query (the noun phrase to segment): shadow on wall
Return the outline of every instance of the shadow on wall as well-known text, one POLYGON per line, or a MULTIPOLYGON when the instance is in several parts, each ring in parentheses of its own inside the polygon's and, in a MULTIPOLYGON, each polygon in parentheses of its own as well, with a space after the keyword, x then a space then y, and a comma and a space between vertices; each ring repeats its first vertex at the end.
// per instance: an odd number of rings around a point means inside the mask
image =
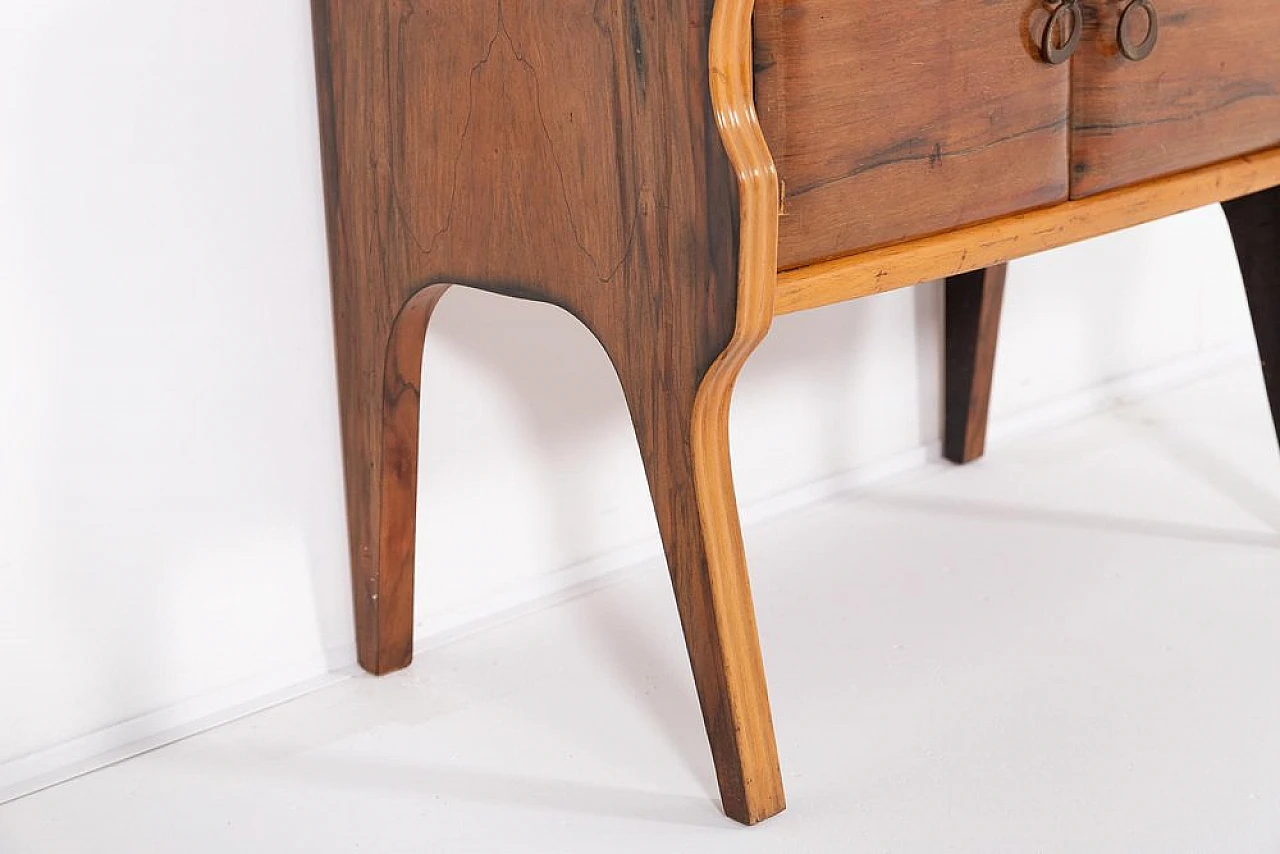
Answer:
MULTIPOLYGON (((498 483, 547 508, 544 541, 548 572, 643 538, 656 543, 656 526, 625 401, 605 353, 588 331, 571 316, 551 306, 510 299, 460 287, 447 294, 428 329, 423 368, 419 537, 434 530, 439 513, 449 513, 462 483, 498 483)), ((941 373, 941 289, 935 284, 912 290, 781 319, 749 363, 735 394, 733 442, 739 493, 750 499, 838 473, 867 460, 854 453, 877 422, 910 423, 911 434, 891 437, 897 452, 938 438, 941 373), (803 443, 807 470, 789 473, 779 450, 789 439, 803 443), (792 422, 805 425, 803 437, 792 433, 792 422), (894 400, 874 400, 888 389, 894 400)), ((489 519, 488 536, 522 530, 529 521, 500 513, 489 519)), ((497 496, 493 506, 514 507, 509 496, 497 496)), ((422 542, 419 555, 432 553, 433 543, 422 542)), ((439 536, 453 537, 458 530, 439 530, 439 536)))

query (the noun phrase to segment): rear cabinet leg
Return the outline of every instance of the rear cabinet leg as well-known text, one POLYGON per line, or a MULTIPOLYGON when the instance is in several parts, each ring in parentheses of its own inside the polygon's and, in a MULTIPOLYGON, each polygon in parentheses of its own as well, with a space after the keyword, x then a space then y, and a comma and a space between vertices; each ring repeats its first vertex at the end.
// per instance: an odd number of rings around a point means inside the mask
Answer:
POLYGON ((1249 304, 1274 424, 1280 434, 1280 186, 1227 202, 1223 205, 1233 237, 1249 304))
POLYGON ((943 450, 945 458, 961 464, 976 460, 984 454, 995 356, 1008 265, 1002 264, 946 279, 945 300, 945 419, 943 450))
POLYGON ((376 311, 367 304, 352 312, 339 303, 335 312, 341 414, 358 654, 360 665, 373 674, 386 674, 408 666, 412 662, 415 522, 417 480, 420 372, 425 332, 431 315, 445 289, 438 285, 415 294, 397 313, 376 311))
POLYGON ((667 363, 637 370, 623 363, 619 368, 643 456, 717 775, 724 811, 729 817, 748 825, 768 819, 786 807, 730 465, 728 419, 733 369, 715 370, 694 394, 697 381, 691 372, 673 364, 668 350, 667 363))

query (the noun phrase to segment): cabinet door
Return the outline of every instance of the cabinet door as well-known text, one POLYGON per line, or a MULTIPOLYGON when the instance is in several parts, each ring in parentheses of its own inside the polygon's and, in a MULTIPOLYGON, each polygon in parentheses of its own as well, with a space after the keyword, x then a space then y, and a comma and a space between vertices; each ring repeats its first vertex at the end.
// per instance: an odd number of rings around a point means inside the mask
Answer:
POLYGON ((1040 43, 1053 6, 1035 0, 758 0, 755 24, 756 94, 762 125, 784 183, 784 214, 781 221, 780 267, 787 268, 1066 199, 1068 192, 1069 67, 1042 60, 1040 43))
MULTIPOLYGON (((1138 62, 1123 56, 1119 43, 1120 20, 1131 0, 1085 0, 1086 32, 1073 63, 1072 195, 1079 197, 1280 144, 1280 3, 1275 0, 1148 0, 1158 19, 1158 39, 1150 55, 1138 62)), ((1125 22, 1131 43, 1141 43, 1149 25, 1145 11, 1135 7, 1125 22)))

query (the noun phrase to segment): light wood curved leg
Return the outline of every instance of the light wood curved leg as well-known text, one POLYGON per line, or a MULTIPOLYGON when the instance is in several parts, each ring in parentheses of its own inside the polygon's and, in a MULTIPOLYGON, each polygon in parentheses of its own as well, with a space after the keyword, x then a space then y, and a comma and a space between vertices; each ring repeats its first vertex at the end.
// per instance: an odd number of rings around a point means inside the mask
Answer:
POLYGON ((725 814, 742 823, 752 825, 783 811, 785 800, 730 465, 728 419, 734 369, 714 369, 695 391, 696 372, 669 351, 654 365, 618 365, 642 452, 714 762, 725 814))
POLYGON ((1001 264, 948 278, 945 287, 945 404, 943 453, 948 460, 960 464, 971 462, 984 455, 994 366, 1008 264, 1001 264))
POLYGON ((1223 204, 1233 237, 1249 304, 1274 424, 1280 435, 1280 186, 1240 198, 1223 204))
POLYGON ((362 668, 379 676, 406 667, 412 662, 415 534, 421 363, 426 329, 433 311, 447 288, 435 285, 412 296, 397 313, 373 310, 368 303, 351 310, 345 305, 335 305, 340 397, 358 656, 362 668))

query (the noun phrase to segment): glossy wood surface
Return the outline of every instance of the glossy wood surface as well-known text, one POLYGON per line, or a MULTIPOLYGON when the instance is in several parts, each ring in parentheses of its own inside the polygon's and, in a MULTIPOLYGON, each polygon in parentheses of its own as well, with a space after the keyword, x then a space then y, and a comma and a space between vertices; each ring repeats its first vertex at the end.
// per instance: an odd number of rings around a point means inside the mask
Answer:
POLYGON ((772 317, 770 227, 756 215, 740 218, 738 198, 777 197, 750 123, 749 0, 314 0, 348 506, 360 661, 376 674, 407 666, 412 656, 415 480, 417 467, 418 367, 427 319, 448 284, 554 303, 575 315, 597 336, 617 370, 638 434, 727 815, 752 824, 785 806, 728 462, 727 400, 738 371, 772 317), (739 269, 750 301, 739 301, 739 269), (768 282, 750 284, 767 265, 768 282))
POLYGON ((950 461, 961 464, 971 462, 984 456, 993 373, 1008 266, 1001 264, 948 278, 945 284, 945 388, 943 454, 950 461))
POLYGON ((1038 44, 1048 20, 1047 6, 1039 0, 989 0, 973 3, 941 3, 931 0, 868 3, 845 0, 760 0, 756 14, 757 97, 764 130, 784 184, 784 210, 780 230, 780 266, 785 269, 1065 199, 1068 193, 1067 128, 1070 77, 1067 65, 1051 66, 1042 61, 1038 44))
MULTIPOLYGON (((1150 0, 1159 20, 1159 37, 1152 54, 1138 63, 1122 56, 1118 44, 1120 17, 1127 4, 1110 0, 1085 0, 1086 34, 1072 63, 1072 195, 1078 198, 1112 188, 1195 167, 1280 144, 1280 9, 1274 0, 1150 0)), ((1128 19, 1136 40, 1146 33, 1145 15, 1135 14, 1128 19)))
POLYGON ((828 305, 976 270, 1218 202, 1243 196, 1280 184, 1280 149, 1237 158, 1226 162, 1089 197, 855 255, 779 274, 776 311, 782 314, 828 305))

